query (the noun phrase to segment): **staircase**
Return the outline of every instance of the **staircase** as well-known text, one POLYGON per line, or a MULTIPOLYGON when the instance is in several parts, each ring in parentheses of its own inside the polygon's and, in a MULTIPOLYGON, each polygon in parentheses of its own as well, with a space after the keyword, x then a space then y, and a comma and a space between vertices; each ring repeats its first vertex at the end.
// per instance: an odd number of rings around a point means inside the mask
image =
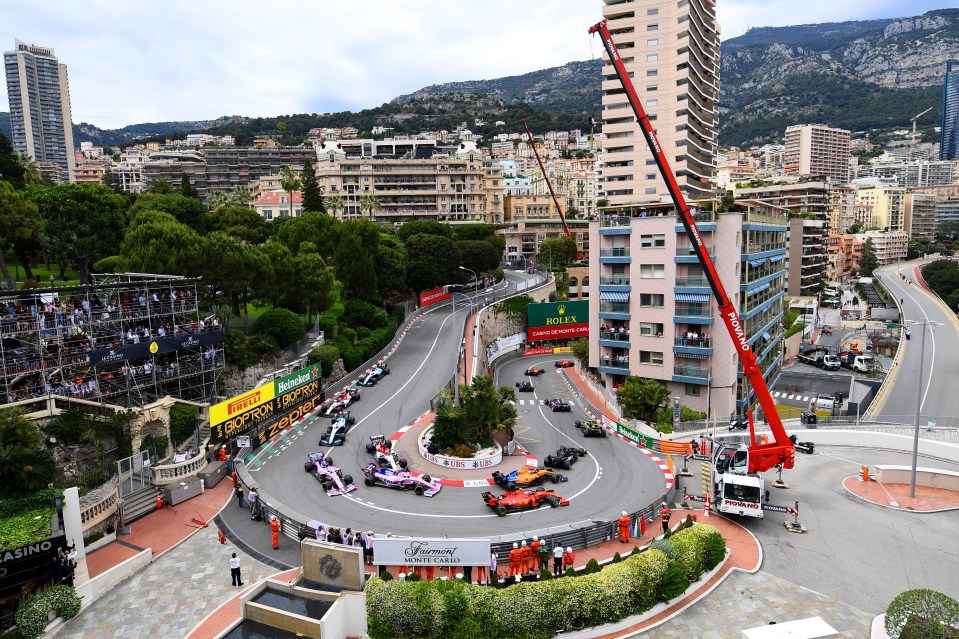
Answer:
POLYGON ((124 497, 123 508, 123 525, 127 526, 132 522, 148 514, 156 509, 156 498, 161 495, 160 489, 154 486, 151 486, 131 494, 124 497))

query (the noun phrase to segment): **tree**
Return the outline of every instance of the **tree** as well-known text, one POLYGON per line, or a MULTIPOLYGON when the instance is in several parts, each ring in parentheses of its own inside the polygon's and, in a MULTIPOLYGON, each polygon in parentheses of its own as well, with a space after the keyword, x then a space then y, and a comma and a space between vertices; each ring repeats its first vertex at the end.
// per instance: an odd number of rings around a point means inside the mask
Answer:
POLYGON ((475 444, 484 445, 491 442, 493 435, 514 428, 516 421, 515 396, 514 389, 507 387, 494 388, 492 377, 480 375, 474 378, 470 386, 460 385, 460 405, 455 407, 449 397, 440 400, 434 425, 433 443, 442 450, 448 450, 459 445, 465 445, 475 449, 475 444))
POLYGON ((158 211, 144 211, 139 214, 132 223, 120 245, 120 252, 125 268, 135 272, 195 276, 200 274, 204 247, 200 236, 191 228, 178 222, 172 215, 158 211))
POLYGON ((863 244, 859 261, 859 274, 863 277, 871 277, 874 271, 879 265, 875 247, 871 238, 867 238, 863 244))
MULTIPOLYGON (((398 237, 404 242, 407 242, 410 237, 420 234, 434 235, 444 237, 451 237, 451 228, 449 225, 430 220, 414 220, 404 223, 397 232, 398 237)), ((474 239, 464 237, 463 239, 474 239)))
POLYGON ((318 184, 314 167, 310 159, 305 159, 302 174, 302 197, 303 211, 306 212, 310 211, 326 213, 326 209, 322 190, 318 184))
POLYGON ((257 299, 267 301, 273 306, 288 305, 287 300, 292 300, 296 298, 296 283, 297 267, 294 257, 290 251, 282 242, 272 239, 257 248, 266 258, 271 268, 264 278, 256 283, 255 295, 257 299))
POLYGON ((407 264, 407 281, 409 288, 415 291, 429 290, 437 286, 460 281, 459 258, 454 242, 450 238, 436 235, 419 234, 409 237, 406 243, 408 259, 407 264))
POLYGON ((254 247, 233 237, 215 231, 204 238, 202 252, 204 258, 202 271, 204 291, 209 299, 219 301, 221 293, 229 299, 232 314, 238 316, 241 312, 241 303, 244 308, 259 280, 268 276, 271 267, 264 254, 254 247))
POLYGON ((956 636, 959 625, 959 603, 946 595, 930 589, 917 589, 903 592, 892 601, 887 609, 884 626, 886 633, 893 639, 950 639, 956 636))
POLYGON ((375 302, 380 301, 378 297, 379 290, 375 274, 375 258, 378 253, 380 230, 375 223, 365 220, 347 220, 340 225, 334 258, 336 277, 342 284, 343 296, 353 299, 375 302))
POLYGON ((9 290, 15 289, 15 280, 10 274, 3 255, 6 242, 16 243, 17 241, 31 238, 43 228, 43 221, 35 204, 27 200, 7 182, 0 180, 0 238, 5 238, 4 243, 0 245, 0 270, 9 290))
POLYGON ((864 228, 863 223, 857 220, 848 228, 847 232, 850 234, 858 234, 863 232, 864 228))
POLYGON ((652 421, 658 408, 669 401, 670 393, 668 388, 651 379, 629 376, 617 392, 617 400, 624 410, 626 416, 637 418, 648 422, 652 421))
POLYGON ((198 191, 191 183, 188 176, 185 172, 181 172, 181 178, 179 190, 180 195, 184 197, 200 200, 200 195, 198 191))
POLYGON ((295 169, 291 166, 285 166, 280 169, 279 174, 281 188, 287 192, 290 211, 290 217, 293 217, 293 193, 301 188, 301 180, 295 169))
POLYGON ((564 235, 556 238, 547 238, 540 243, 538 258, 540 264, 547 264, 551 266, 564 266, 575 260, 577 252, 576 241, 564 235))
POLYGON ((340 196, 333 195, 333 196, 324 197, 324 204, 327 210, 331 212, 335 215, 344 210, 346 204, 340 196))
POLYGON ((590 366, 589 361, 589 343, 587 337, 570 340, 569 345, 572 349, 575 356, 580 359, 583 368, 587 368, 590 366))
POLYGON ((248 186, 244 185, 237 185, 229 193, 235 204, 242 207, 249 208, 253 199, 252 194, 248 186))
POLYGON ((40 170, 38 162, 33 157, 16 151, 14 158, 22 173, 24 183, 29 184, 43 184, 48 182, 40 170))
POLYGON ((298 296, 306 304, 307 316, 307 323, 311 325, 314 315, 322 314, 329 306, 331 293, 333 289, 334 281, 333 275, 320 255, 316 253, 302 253, 295 258, 298 296))
POLYGON ((109 188, 118 194, 123 194, 122 181, 119 175, 109 167, 106 167, 104 171, 102 181, 103 185, 109 188))
POLYGON ((279 240, 285 244, 294 255, 300 252, 301 245, 305 242, 312 243, 321 256, 326 260, 330 260, 336 250, 339 233, 342 223, 327 214, 316 212, 305 212, 302 216, 295 218, 285 218, 286 220, 277 230, 276 235, 279 240))
POLYGON ((478 274, 497 268, 500 262, 500 256, 491 244, 483 240, 461 240, 454 243, 455 248, 459 257, 459 262, 463 267, 471 270, 478 274))
POLYGON ((171 185, 165 179, 152 179, 150 182, 145 192, 149 194, 155 194, 162 195, 175 193, 175 192, 171 185))
POLYGON ((22 166, 19 162, 8 139, 0 132, 0 180, 4 180, 8 182, 16 189, 22 188, 25 184, 24 177, 24 170, 22 166))
POLYGON ((381 298, 385 300, 392 295, 407 291, 406 276, 407 256, 405 246, 394 236, 381 233, 375 265, 376 278, 381 298))
POLYGON ((90 266, 96 261, 113 253, 122 240, 126 223, 127 200, 106 187, 95 184, 66 184, 53 186, 30 185, 27 190, 27 196, 38 208, 45 222, 44 234, 52 254, 57 257, 62 277, 69 262, 79 271, 80 284, 89 284, 90 266))
POLYGON ((210 215, 213 231, 217 231, 253 245, 262 244, 268 238, 270 230, 267 222, 261 215, 250 209, 235 205, 218 208, 210 215))
POLYGON ((254 322, 252 329, 255 334, 272 338, 281 349, 303 338, 305 331, 300 317, 286 309, 276 308, 265 312, 254 322))
POLYGON ((379 200, 375 195, 370 194, 361 196, 358 207, 361 212, 366 212, 369 216, 371 221, 373 220, 375 213, 381 209, 382 205, 379 200))
POLYGON ((179 222, 188 226, 201 234, 207 234, 211 228, 210 216, 199 199, 183 196, 181 193, 160 195, 150 194, 140 194, 128 212, 128 217, 132 220, 142 211, 146 210, 161 211, 170 214, 179 222))

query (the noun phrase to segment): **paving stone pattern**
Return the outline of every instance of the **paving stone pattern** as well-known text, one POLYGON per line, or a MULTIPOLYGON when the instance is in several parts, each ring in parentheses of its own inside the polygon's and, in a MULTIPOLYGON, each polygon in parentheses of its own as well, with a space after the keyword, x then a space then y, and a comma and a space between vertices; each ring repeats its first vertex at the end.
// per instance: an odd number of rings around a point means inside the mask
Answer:
POLYGON ((258 580, 276 573, 276 569, 253 560, 230 543, 221 546, 217 538, 217 528, 211 526, 194 535, 100 598, 94 604, 64 626, 56 636, 60 639, 113 639, 183 638, 205 617, 225 601, 243 590, 232 586, 228 562, 231 552, 238 552, 244 584, 249 585, 258 580))

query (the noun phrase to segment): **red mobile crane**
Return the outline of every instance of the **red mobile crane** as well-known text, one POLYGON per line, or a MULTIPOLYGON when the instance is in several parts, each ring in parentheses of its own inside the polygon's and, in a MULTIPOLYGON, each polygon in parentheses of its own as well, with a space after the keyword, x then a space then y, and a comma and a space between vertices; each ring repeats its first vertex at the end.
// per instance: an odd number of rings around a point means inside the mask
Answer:
POLYGON ((795 459, 795 444, 786 433, 758 364, 757 358, 749 343, 743 323, 725 290, 687 204, 649 119, 641 103, 607 27, 607 21, 603 20, 589 29, 590 34, 599 33, 606 51, 624 90, 678 212, 678 216, 693 247, 718 304, 719 312, 739 354, 744 373, 752 386, 774 437, 774 442, 760 444, 756 439, 752 411, 748 412, 750 432, 750 444, 745 450, 745 455, 739 455, 734 449, 722 470, 738 470, 752 474, 758 474, 774 468, 793 468, 795 459))
MULTIPOLYGON (((525 129, 531 146, 547 185, 553 201, 556 207, 563 225, 565 235, 575 242, 567 224, 561 207, 550 180, 546 172, 544 165, 536 148, 532 133, 525 118, 520 119, 525 129)), ((579 251, 577 246, 576 259, 578 260, 582 259, 582 255, 579 251)))

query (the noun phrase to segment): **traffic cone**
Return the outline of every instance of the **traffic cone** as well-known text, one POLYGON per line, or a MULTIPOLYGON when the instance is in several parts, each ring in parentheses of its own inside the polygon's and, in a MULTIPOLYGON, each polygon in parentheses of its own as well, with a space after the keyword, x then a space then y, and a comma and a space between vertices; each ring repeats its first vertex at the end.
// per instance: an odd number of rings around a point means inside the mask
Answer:
POLYGON ((218 537, 221 544, 226 544, 227 539, 226 539, 225 535, 221 529, 219 532, 218 530, 218 537))
POLYGON ((164 504, 162 496, 158 495, 155 504, 155 506, 157 510, 162 509, 164 504))

